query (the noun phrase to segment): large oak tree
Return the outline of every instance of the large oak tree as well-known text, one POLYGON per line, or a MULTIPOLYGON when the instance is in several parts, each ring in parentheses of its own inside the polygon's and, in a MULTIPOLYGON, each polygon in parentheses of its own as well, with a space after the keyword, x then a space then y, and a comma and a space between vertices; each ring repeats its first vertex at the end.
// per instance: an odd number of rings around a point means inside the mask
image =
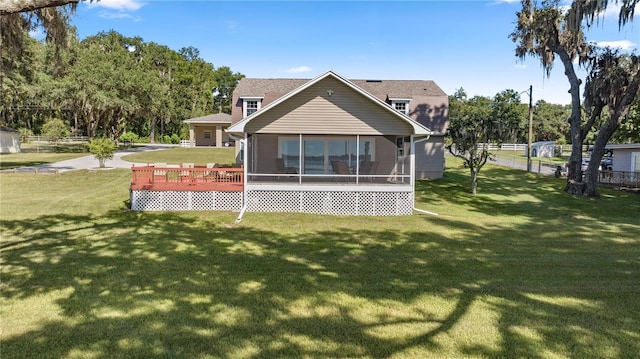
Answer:
POLYGON ((527 55, 539 58, 542 66, 549 77, 556 59, 560 60, 569 83, 571 99, 571 113, 568 120, 570 125, 572 150, 569 162, 567 185, 565 191, 571 194, 582 194, 588 196, 597 196, 597 166, 604 152, 604 146, 617 127, 624 119, 633 99, 637 98, 640 70, 632 65, 635 60, 631 59, 625 81, 620 79, 620 73, 616 73, 617 83, 626 86, 615 88, 606 85, 612 72, 602 70, 599 64, 607 63, 611 64, 621 59, 615 54, 597 51, 596 47, 586 40, 583 30, 584 26, 592 26, 603 14, 609 4, 614 3, 620 6, 619 19, 619 27, 633 19, 634 9, 640 0, 574 0, 567 11, 558 0, 546 0, 539 3, 529 0, 522 0, 522 9, 517 14, 517 25, 511 37, 516 44, 516 55, 523 60, 527 55), (591 158, 591 164, 583 182, 581 170, 582 154, 582 147, 586 134, 595 124, 605 106, 609 106, 615 112, 613 121, 599 129, 601 135, 594 146, 594 153, 591 158), (590 72, 588 89, 586 93, 588 106, 587 112, 588 116, 583 121, 580 87, 583 82, 576 73, 574 60, 590 72), (605 93, 609 89, 613 92, 605 93))

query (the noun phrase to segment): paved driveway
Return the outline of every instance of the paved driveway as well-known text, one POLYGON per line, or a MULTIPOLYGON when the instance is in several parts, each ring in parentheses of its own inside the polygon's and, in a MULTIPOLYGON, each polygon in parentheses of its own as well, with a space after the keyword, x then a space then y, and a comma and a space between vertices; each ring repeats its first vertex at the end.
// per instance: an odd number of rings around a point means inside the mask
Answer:
MULTIPOLYGON (((73 159, 57 162, 34 166, 25 167, 14 169, 4 170, 7 172, 35 172, 36 170, 40 172, 51 171, 63 172, 82 169, 96 169, 99 165, 98 160, 92 155, 88 155, 73 159)), ((122 157, 129 154, 147 151, 155 151, 169 148, 174 146, 158 145, 148 145, 117 151, 114 155, 113 160, 105 160, 105 166, 111 168, 125 168, 129 169, 133 164, 144 164, 142 163, 136 163, 123 160, 122 157)))

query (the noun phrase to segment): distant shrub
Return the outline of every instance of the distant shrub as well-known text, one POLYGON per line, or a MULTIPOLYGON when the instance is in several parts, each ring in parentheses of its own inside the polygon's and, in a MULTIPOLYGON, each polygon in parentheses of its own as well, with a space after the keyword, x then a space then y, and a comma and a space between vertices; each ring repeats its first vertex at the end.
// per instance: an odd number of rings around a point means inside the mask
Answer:
POLYGON ((134 143, 139 141, 139 137, 136 133, 132 132, 127 132, 120 136, 119 140, 124 143, 134 143))
POLYGON ((189 124, 182 123, 184 124, 181 126, 179 135, 180 139, 186 140, 190 139, 190 128, 189 124))
POLYGON ((98 138, 91 141, 89 145, 89 150, 95 157, 99 162, 99 168, 105 168, 105 159, 112 159, 114 153, 116 149, 116 145, 114 141, 108 138, 98 138))
POLYGON ((175 134, 175 133, 171 135, 170 142, 173 144, 179 144, 181 139, 180 138, 177 134, 175 134))
POLYGON ((50 142, 56 143, 62 139, 70 136, 70 131, 67 125, 60 119, 55 118, 51 118, 44 123, 42 127, 42 135, 46 136, 50 142))
POLYGON ((19 130, 21 143, 29 143, 30 139, 30 137, 34 136, 32 129, 24 128, 17 129, 19 130))

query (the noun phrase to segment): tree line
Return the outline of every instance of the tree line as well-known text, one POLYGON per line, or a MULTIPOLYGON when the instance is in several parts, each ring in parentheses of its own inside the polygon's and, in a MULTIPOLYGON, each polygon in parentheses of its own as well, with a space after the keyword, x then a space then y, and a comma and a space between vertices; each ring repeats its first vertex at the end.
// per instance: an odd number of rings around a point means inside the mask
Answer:
POLYGON ((202 59, 197 48, 187 47, 176 51, 160 44, 145 41, 139 37, 127 37, 115 31, 102 32, 79 41, 74 30, 68 27, 67 41, 63 46, 54 42, 36 40, 25 30, 9 39, 4 27, 2 35, 6 50, 1 52, 2 66, 0 73, 0 120, 6 125, 39 135, 46 121, 58 119, 67 124, 72 134, 116 139, 125 134, 135 134, 154 142, 160 137, 184 137, 189 131, 183 127, 182 120, 219 111, 230 112, 232 93, 237 83, 244 75, 233 71, 227 66, 217 67, 202 59), (11 41, 19 43, 19 51, 11 51, 11 41))
MULTIPOLYGON (((512 89, 503 90, 492 97, 478 95, 468 99, 465 89, 460 87, 453 95, 449 96, 450 112, 450 117, 453 122, 461 121, 473 113, 477 118, 490 117, 499 122, 503 131, 488 142, 515 143, 528 143, 528 134, 529 104, 521 102, 520 93, 512 89)), ((571 144, 571 139, 570 125, 568 121, 572 109, 571 104, 553 104, 541 99, 532 104, 532 141, 554 141, 558 144, 571 144)), ((640 100, 636 100, 626 116, 626 121, 622 122, 610 138, 609 143, 635 143, 640 142, 640 100)), ((597 134, 597 127, 587 132, 584 141, 586 145, 594 144, 597 134)), ((608 119, 608 113, 604 112, 599 119, 599 123, 605 123, 608 119)), ((480 127, 480 122, 473 126, 480 127)))

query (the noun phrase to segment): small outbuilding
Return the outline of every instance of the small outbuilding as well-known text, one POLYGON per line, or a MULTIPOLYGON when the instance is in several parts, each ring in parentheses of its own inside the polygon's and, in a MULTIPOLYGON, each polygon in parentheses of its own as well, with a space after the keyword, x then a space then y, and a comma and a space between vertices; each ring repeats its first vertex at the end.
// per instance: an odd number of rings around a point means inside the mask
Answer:
POLYGON ((231 115, 224 113, 219 113, 185 120, 184 123, 189 124, 189 147, 200 147, 204 146, 215 147, 227 147, 234 144, 226 130, 231 125, 231 115))
POLYGON ((16 130, 8 127, 0 126, 0 153, 4 154, 7 153, 20 153, 20 133, 16 130))
POLYGON ((555 156, 556 152, 556 146, 554 141, 542 141, 538 142, 532 143, 531 148, 531 157, 543 157, 550 158, 555 156))
POLYGON ((613 162, 612 167, 613 171, 632 172, 640 172, 640 143, 633 144, 615 144, 607 145, 606 149, 612 150, 613 154, 613 162))

